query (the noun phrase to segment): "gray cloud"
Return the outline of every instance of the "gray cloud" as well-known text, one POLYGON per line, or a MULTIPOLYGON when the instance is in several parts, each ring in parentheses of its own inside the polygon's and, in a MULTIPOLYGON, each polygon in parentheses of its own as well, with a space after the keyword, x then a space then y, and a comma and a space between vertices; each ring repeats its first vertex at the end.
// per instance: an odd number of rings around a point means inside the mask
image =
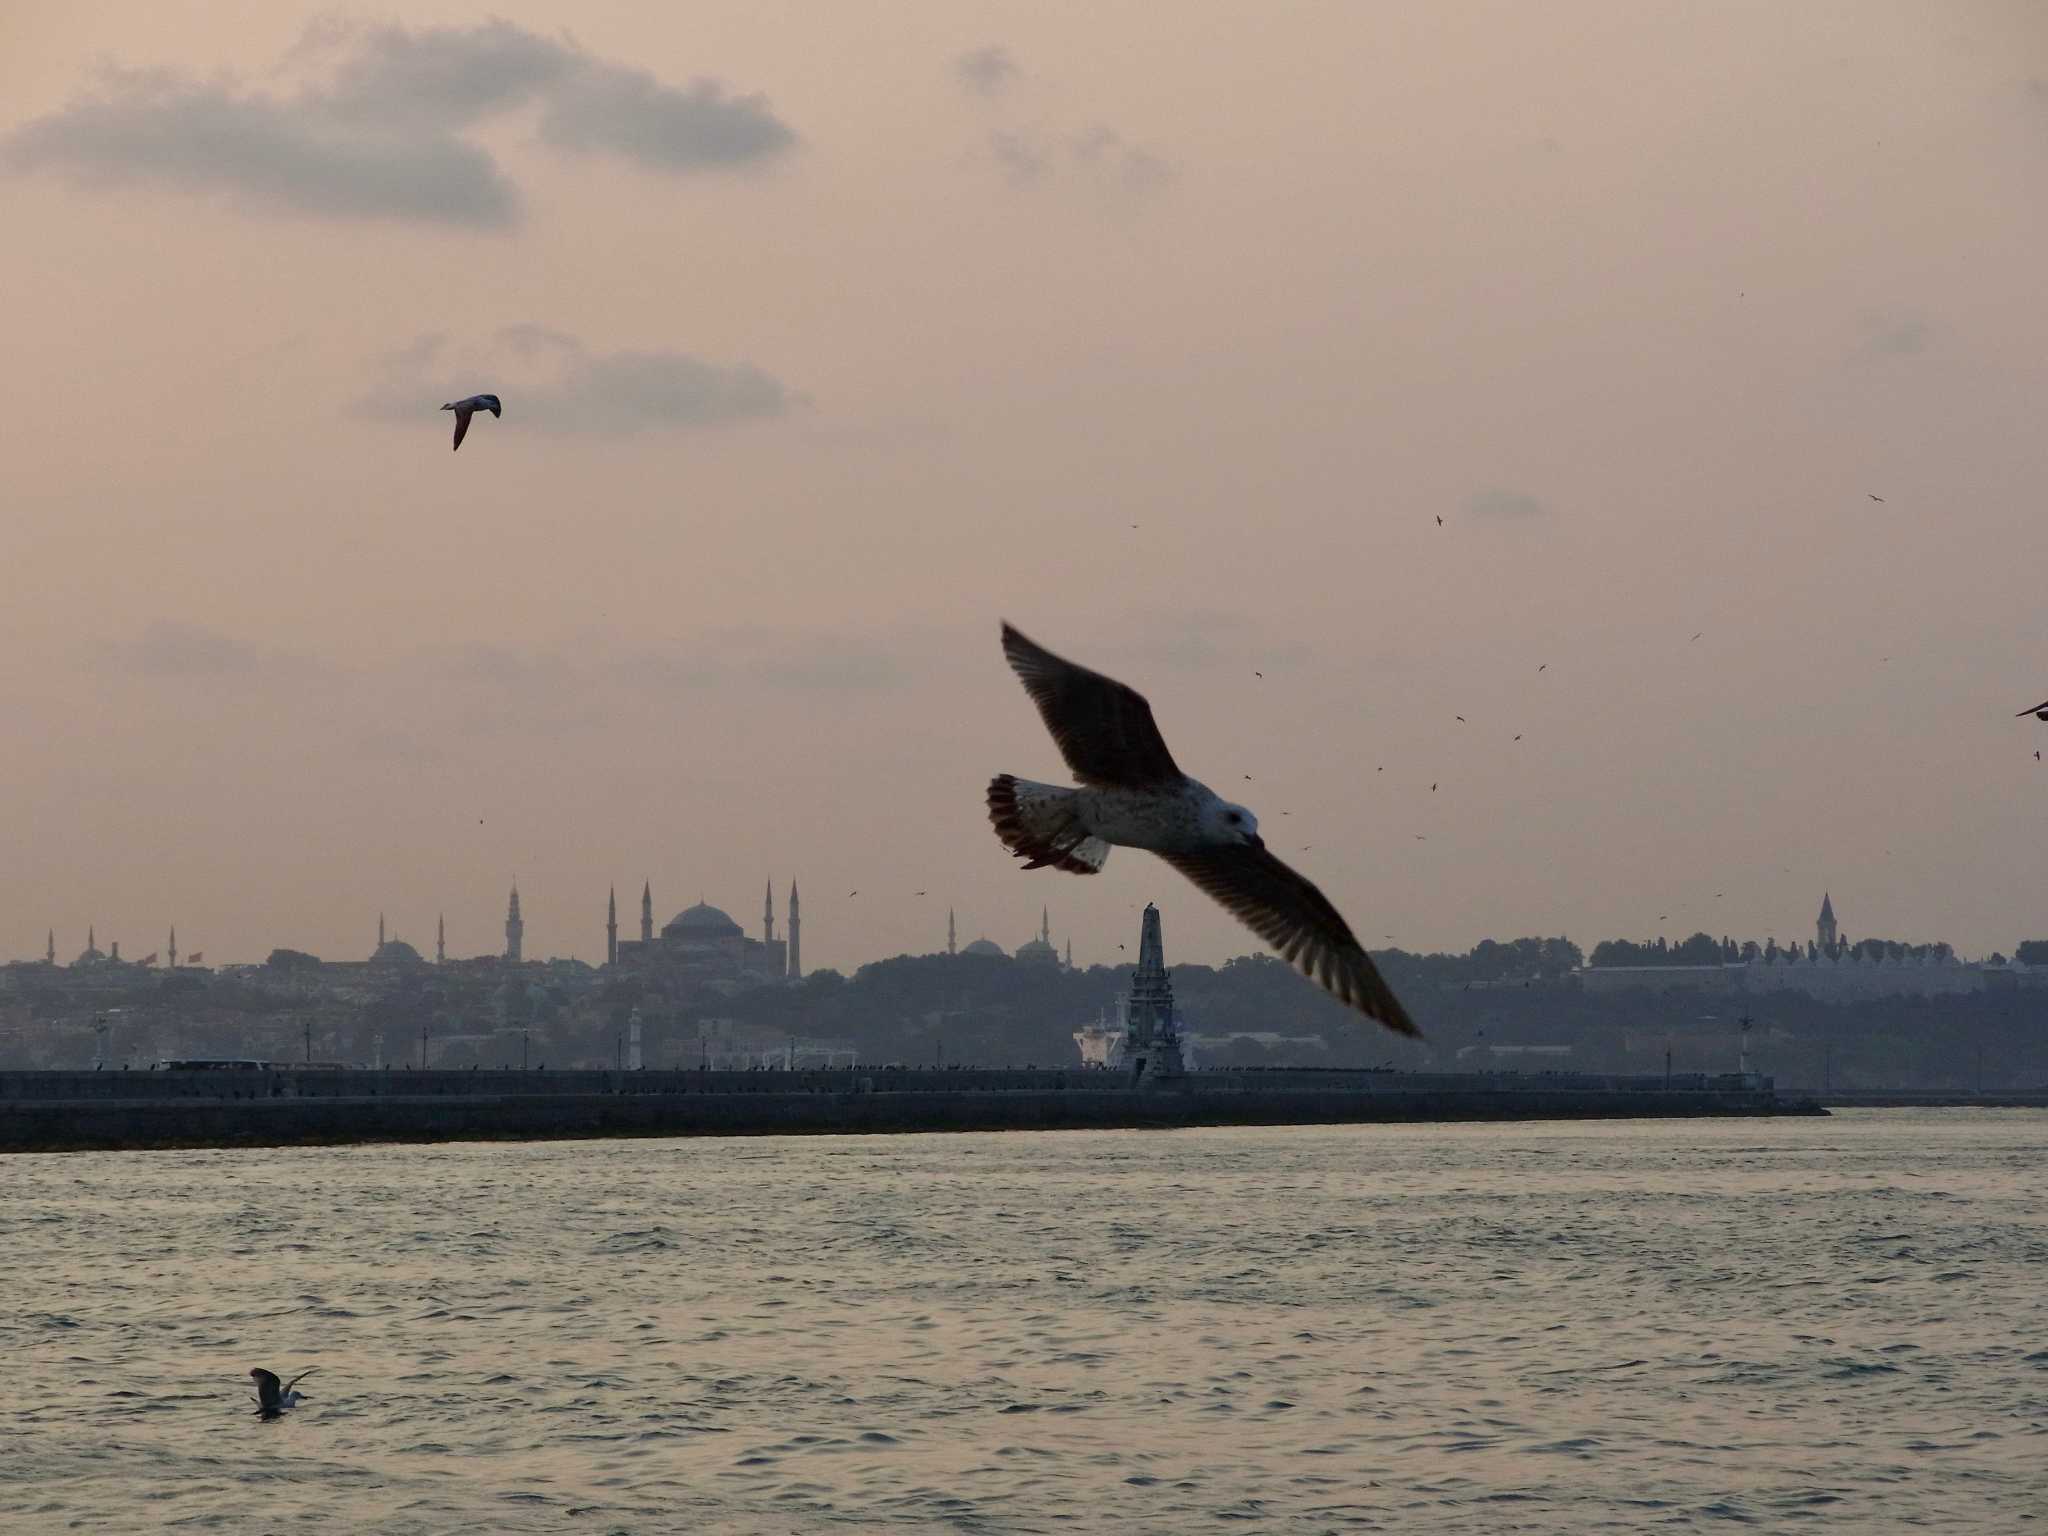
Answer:
POLYGON ((1050 157, 1044 145, 1029 135, 1002 130, 992 130, 989 136, 990 151, 1000 169, 1013 185, 1024 186, 1038 181, 1046 172, 1050 157))
POLYGON ((575 338, 543 326, 523 324, 503 328, 488 346, 457 350, 438 335, 426 335, 384 359, 378 384, 358 404, 359 412, 379 420, 416 422, 442 400, 487 387, 505 398, 509 418, 538 431, 621 435, 668 428, 709 426, 785 414, 795 398, 781 381, 751 364, 718 364, 684 352, 661 350, 589 351, 575 338))
POLYGON ((1893 313, 1871 312, 1863 317, 1863 327, 1865 342, 1869 350, 1884 355, 1916 355, 1927 350, 1931 336, 1929 324, 1923 316, 1910 312, 1893 313))
POLYGON ((999 93, 1020 71, 1007 47, 998 44, 981 47, 961 54, 955 61, 955 73, 967 89, 983 96, 992 96, 999 93))
POLYGON ((715 81, 698 80, 682 91, 663 85, 643 72, 608 65, 590 67, 571 75, 553 95, 540 127, 543 140, 565 149, 617 154, 651 169, 675 172, 702 168, 737 167, 765 159, 795 143, 794 133, 774 116, 762 95, 732 97, 715 81))
POLYGON ((1100 125, 1085 133, 1068 137, 1027 130, 992 129, 988 141, 992 158, 1012 187, 1028 187, 1065 173, 1122 203, 1140 199, 1164 189, 1178 174, 1172 164, 1162 156, 1128 141, 1112 129, 1100 125))
POLYGON ((472 28, 323 30, 296 56, 339 57, 328 81, 282 96, 161 73, 110 72, 98 91, 0 138, 0 159, 16 171, 48 170, 99 183, 148 183, 227 195, 252 207, 341 218, 384 218, 500 228, 517 220, 519 194, 488 151, 458 136, 461 129, 534 102, 542 104, 540 139, 559 150, 612 155, 660 173, 743 168, 766 162, 795 143, 795 136, 759 95, 737 96, 710 79, 673 88, 645 72, 594 58, 571 44, 495 20, 472 28))
POLYGON ((151 678, 176 679, 275 676, 313 671, 313 663, 284 653, 267 651, 206 627, 173 620, 155 620, 144 626, 132 639, 111 643, 102 649, 102 660, 118 669, 151 678))
POLYGON ((89 184, 149 183, 197 193, 224 193, 252 207, 343 218, 392 218, 488 227, 508 225, 517 215, 518 195, 485 151, 447 134, 407 135, 380 127, 346 124, 323 112, 222 86, 188 84, 164 75, 111 76, 104 93, 32 122, 0 141, 0 155, 12 169, 64 171, 89 184))
POLYGON ((1077 163, 1105 177, 1122 190, 1133 195, 1142 195, 1161 189, 1175 177, 1174 167, 1162 157, 1140 146, 1129 143, 1117 132, 1104 126, 1098 126, 1074 141, 1073 154, 1077 163))
POLYGON ((1485 518, 1522 519, 1543 515, 1549 510, 1545 504, 1530 494, 1497 488, 1490 488, 1474 494, 1465 502, 1465 510, 1472 515, 1485 518))

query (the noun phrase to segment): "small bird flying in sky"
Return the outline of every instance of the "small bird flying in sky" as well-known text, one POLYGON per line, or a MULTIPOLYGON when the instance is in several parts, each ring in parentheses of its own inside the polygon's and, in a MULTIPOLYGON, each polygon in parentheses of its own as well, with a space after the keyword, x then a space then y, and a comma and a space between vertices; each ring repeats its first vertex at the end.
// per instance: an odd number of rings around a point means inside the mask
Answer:
POLYGON ((458 450, 468 431, 473 414, 478 410, 488 410, 495 419, 502 415, 501 400, 494 394, 478 394, 464 399, 444 404, 440 409, 456 413, 456 424, 453 436, 453 449, 458 450))
POLYGON ((301 1372, 283 1384, 275 1373, 261 1367, 251 1369, 249 1375, 256 1384, 259 1413, 265 1417, 275 1417, 309 1398, 293 1390, 298 1382, 319 1368, 313 1367, 301 1372))
POLYGON ((1869 499, 1874 502, 1883 503, 1886 499, 1873 493, 1866 493, 1869 499))
POLYGON ((1097 873, 1116 844, 1145 849, 1160 855, 1338 1000, 1400 1034, 1416 1035, 1418 1030, 1340 914, 1315 886, 1266 849, 1251 811, 1228 802, 1180 770, 1161 736, 1146 698, 1126 685, 1053 654, 1004 623, 1002 647, 1080 787, 1068 788, 998 774, 987 787, 989 817, 1001 841, 1030 868, 1050 866, 1081 875, 1097 873))

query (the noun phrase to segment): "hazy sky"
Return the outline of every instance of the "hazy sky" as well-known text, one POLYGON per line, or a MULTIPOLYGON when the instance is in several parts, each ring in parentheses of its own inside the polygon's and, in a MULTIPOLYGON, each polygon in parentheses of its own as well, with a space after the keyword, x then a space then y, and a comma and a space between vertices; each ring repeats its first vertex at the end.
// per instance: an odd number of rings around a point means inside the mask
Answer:
POLYGON ((1010 948, 1047 905, 1079 961, 1112 960, 1156 898, 1172 958, 1219 960, 1256 942, 1150 856, 1121 851, 1097 879, 1021 871, 985 824, 991 772, 1062 779, 1058 756, 998 652, 997 619, 1146 691, 1182 765, 1256 809, 1270 844, 1324 885, 1368 943, 1432 949, 1527 933, 1805 936, 1826 887, 1850 936, 1945 938, 1974 953, 2048 932, 2045 728, 2011 714, 2048 694, 2044 255, 2048 228, 2048 13, 2031 3, 1073 4, 410 4, 401 12, 202 0, 12 0, 0 18, 0 290, 11 296, 0 384, 0 711, 10 739, 0 840, 0 957, 79 950, 89 921, 135 956, 178 937, 217 963, 295 945, 338 959, 368 952, 378 914, 424 949, 444 909, 454 953, 492 951, 516 874, 533 953, 601 958, 605 890, 616 881, 630 934, 646 877, 661 921, 702 895, 757 930, 763 879, 802 882, 807 966, 843 966, 942 944, 946 911, 1010 948), (453 455, 441 401, 481 389, 506 400, 453 455))

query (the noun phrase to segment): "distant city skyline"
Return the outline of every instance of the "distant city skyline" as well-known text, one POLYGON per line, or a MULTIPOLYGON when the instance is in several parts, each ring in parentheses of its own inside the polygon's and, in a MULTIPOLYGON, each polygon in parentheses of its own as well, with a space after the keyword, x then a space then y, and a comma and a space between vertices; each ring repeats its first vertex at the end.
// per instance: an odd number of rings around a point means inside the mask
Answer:
MULTIPOLYGON (((1856 935, 1839 927, 1830 889, 1823 889, 1817 915, 1804 921, 1815 933, 1811 941, 1796 921, 1773 928, 1652 927, 1612 933, 1537 934, 1533 929, 1484 934, 1453 951, 1418 949, 1387 940, 1364 940, 1369 950, 1400 948, 1415 953, 1462 953, 1486 939, 1503 942, 1519 938, 1562 937, 1578 942, 1589 956, 1597 943, 1610 940, 1653 942, 1660 937, 1676 943, 1699 933, 1740 942, 1776 940, 1783 949, 1815 942, 1827 953, 1839 937, 1842 947, 1863 938, 1914 943, 1953 943, 1940 934, 1890 933, 1856 935)), ((1007 941, 1000 935, 959 925, 957 908, 945 907, 942 927, 928 947, 911 946, 850 959, 843 965, 807 965, 805 970, 834 969, 849 975, 863 965, 905 954, 915 955, 965 951, 992 943, 1004 954, 1021 958, 1029 948, 1047 947, 1066 964, 1119 966, 1133 961, 1111 932, 1092 953, 1090 935, 1083 935, 1080 956, 1075 957, 1073 933, 1054 934, 1050 904, 1041 904, 1036 925, 1020 940, 1007 941)), ((412 942, 404 925, 390 921, 387 910, 377 911, 375 937, 357 953, 343 946, 331 950, 283 942, 264 945, 259 953, 234 955, 209 946, 187 956, 192 964, 211 949, 214 966, 260 963, 274 948, 298 949, 331 961, 370 958, 389 940, 411 944, 421 954, 462 961, 513 954, 513 924, 517 924, 518 948, 524 950, 526 906, 515 883, 508 889, 509 907, 501 908, 496 945, 467 951, 460 942, 448 945, 447 911, 437 909, 431 926, 436 936, 433 946, 412 942)), ((605 905, 592 925, 598 937, 590 952, 573 947, 523 953, 525 961, 576 960, 595 966, 605 966, 607 941, 632 951, 633 942, 616 940, 616 889, 608 886, 605 905)), ((68 965, 75 954, 94 949, 99 924, 89 922, 87 944, 76 953, 63 947, 60 928, 46 927, 43 945, 33 954, 0 954, 0 963, 49 957, 68 965)), ((656 927, 653 881, 643 881, 638 932, 645 936, 656 927)), ((1959 957, 1974 960, 2011 951, 2034 935, 2028 932, 1976 952, 1955 945, 1959 957)), ((1212 965, 1237 955, 1268 952, 1248 935, 1242 947, 1217 955, 1184 958, 1212 965)), ((728 909, 700 899, 670 923, 707 907, 738 925, 728 909)), ((774 942, 773 877, 763 926, 769 942, 774 942)), ((163 951, 174 957, 179 953, 176 925, 169 925, 163 951)), ((1191 911, 1198 909, 1198 898, 1177 904, 1191 911)), ((131 941, 129 961, 138 959, 131 941)), ((108 933, 111 945, 124 942, 108 933)), ((458 913, 458 936, 464 930, 458 913)))

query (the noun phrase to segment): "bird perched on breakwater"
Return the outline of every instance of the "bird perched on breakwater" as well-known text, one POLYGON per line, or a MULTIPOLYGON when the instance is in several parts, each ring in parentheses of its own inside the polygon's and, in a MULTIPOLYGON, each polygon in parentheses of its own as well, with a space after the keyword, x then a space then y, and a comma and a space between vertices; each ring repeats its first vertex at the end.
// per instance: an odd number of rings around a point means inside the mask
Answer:
POLYGON ((1177 768, 1144 697, 1126 685, 1048 652, 1006 623, 1001 627, 1004 654, 1030 695, 1080 787, 1061 787, 998 774, 986 792, 990 818, 1001 841, 1030 868, 1050 866, 1078 874, 1095 874, 1116 845, 1146 849, 1160 855, 1338 1000, 1401 1034, 1416 1035, 1418 1030, 1340 914, 1313 884, 1266 850, 1251 810, 1228 802, 1177 768))
POLYGON ((468 431, 473 414, 478 410, 488 410, 495 419, 502 416, 501 400, 494 394, 478 394, 464 399, 444 404, 440 409, 456 413, 456 424, 453 436, 453 449, 458 451, 468 431))
POLYGON ((319 1368, 313 1367, 301 1372, 286 1383, 282 1383, 276 1374, 259 1366, 248 1373, 257 1386, 259 1413, 265 1417, 275 1417, 309 1399, 305 1395, 293 1390, 297 1383, 319 1368))

